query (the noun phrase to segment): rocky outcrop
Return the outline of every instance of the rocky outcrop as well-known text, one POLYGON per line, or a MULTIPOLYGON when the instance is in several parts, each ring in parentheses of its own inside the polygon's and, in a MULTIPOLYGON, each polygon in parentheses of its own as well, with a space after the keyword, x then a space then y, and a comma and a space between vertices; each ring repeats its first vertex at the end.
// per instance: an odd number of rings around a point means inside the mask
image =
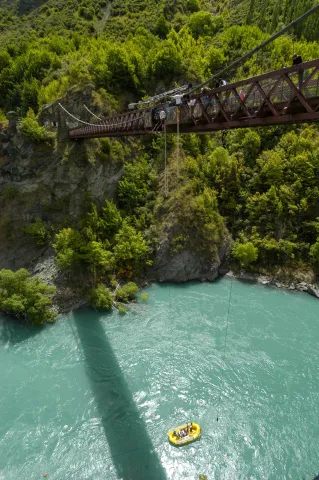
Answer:
POLYGON ((238 279, 243 281, 247 281, 257 283, 264 285, 272 285, 278 288, 282 288, 287 290, 294 291, 306 292, 319 299, 319 285, 305 282, 293 282, 289 283, 280 281, 278 278, 270 276, 258 274, 259 273, 246 272, 242 271, 238 272, 227 271, 227 276, 238 279))
MULTIPOLYGON (((0 134, 0 268, 16 269, 22 267, 33 269, 38 260, 43 254, 43 249, 36 246, 34 240, 24 233, 24 227, 39 219, 50 228, 55 227, 72 226, 78 219, 90 199, 100 203, 107 199, 114 199, 118 181, 121 177, 123 170, 122 162, 113 161, 111 156, 107 159, 99 157, 95 150, 96 145, 92 145, 87 141, 69 141, 67 134, 68 128, 72 125, 58 104, 45 107, 40 116, 40 123, 46 126, 52 134, 56 133, 56 138, 51 142, 35 143, 23 137, 15 128, 16 116, 12 114, 9 120, 9 127, 0 134), (90 155, 89 148, 92 148, 93 154, 90 155)), ((92 105, 92 89, 89 85, 83 92, 83 99, 79 90, 68 93, 63 103, 68 110, 76 109, 76 114, 80 116, 80 105, 86 104, 92 105)))
POLYGON ((223 245, 218 248, 214 258, 206 252, 200 252, 193 249, 184 249, 174 254, 171 250, 170 240, 166 239, 159 244, 156 253, 154 267, 151 272, 153 279, 160 282, 174 282, 179 283, 192 280, 209 281, 214 281, 219 275, 224 273, 224 269, 230 252, 230 236, 226 233, 223 245))

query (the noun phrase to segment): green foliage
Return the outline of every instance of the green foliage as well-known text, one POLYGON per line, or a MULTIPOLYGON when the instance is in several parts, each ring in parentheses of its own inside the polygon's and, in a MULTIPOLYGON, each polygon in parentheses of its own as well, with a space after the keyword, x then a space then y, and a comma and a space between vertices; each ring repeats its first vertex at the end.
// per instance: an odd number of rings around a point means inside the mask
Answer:
POLYGON ((312 245, 310 251, 311 256, 315 263, 319 264, 319 237, 317 241, 317 242, 312 245))
POLYGON ((216 253, 217 247, 222 241, 224 234, 224 227, 223 220, 218 211, 218 202, 214 191, 206 186, 202 191, 198 191, 199 187, 197 180, 194 179, 192 182, 188 182, 171 197, 169 204, 170 211, 176 220, 178 226, 178 230, 171 243, 172 248, 176 254, 182 248, 187 248, 205 253, 213 259, 216 253))
POLYGON ((70 270, 76 268, 87 268, 95 275, 111 272, 115 267, 127 275, 127 270, 133 275, 133 269, 138 270, 149 263, 150 250, 142 234, 136 231, 134 227, 123 221, 120 213, 113 202, 106 201, 102 208, 98 209, 96 205, 91 204, 90 210, 83 219, 78 229, 72 228, 65 228, 56 234, 53 246, 56 251, 56 262, 59 269, 70 270))
POLYGON ((145 204, 148 191, 152 188, 155 182, 155 178, 152 174, 149 163, 145 157, 140 159, 135 159, 134 163, 125 163, 123 178, 118 182, 118 189, 119 205, 127 214, 132 214, 136 208, 145 204))
POLYGON ((113 305, 113 298, 111 293, 109 289, 103 285, 99 285, 96 287, 92 288, 89 294, 87 299, 90 305, 99 310, 111 310, 113 305))
POLYGON ((165 39, 167 36, 170 30, 170 26, 166 19, 165 18, 164 14, 160 15, 156 23, 155 28, 155 32, 160 38, 165 39))
POLYGON ((223 24, 223 20, 219 17, 215 17, 209 12, 199 11, 194 12, 189 18, 188 22, 188 26, 193 36, 197 39, 201 36, 210 36, 215 34, 218 30, 222 28, 223 24))
POLYGON ((106 200, 100 212, 95 204, 90 205, 90 210, 86 215, 83 224, 83 228, 86 236, 91 240, 100 240, 111 239, 118 231, 122 223, 122 219, 121 215, 114 202, 106 200))
POLYGON ((2 109, 0 107, 0 122, 7 121, 7 119, 2 109))
POLYGON ((154 59, 151 68, 151 72, 155 80, 159 80, 164 77, 166 80, 166 82, 171 82, 174 78, 178 78, 183 72, 183 59, 181 54, 176 46, 170 38, 169 40, 163 41, 162 48, 154 55, 154 59))
POLYGON ((130 282, 125 285, 117 290, 115 296, 116 294, 116 298, 118 301, 127 302, 136 298, 136 294, 140 291, 137 285, 133 282, 130 282))
POLYGON ((71 228, 65 228, 55 235, 55 242, 52 246, 57 250, 56 261, 58 268, 62 269, 69 270, 79 265, 81 261, 83 250, 85 246, 84 240, 81 235, 78 231, 71 228))
POLYGON ((52 140, 52 136, 45 130, 45 128, 40 126, 36 120, 33 110, 29 109, 27 116, 20 121, 19 126, 19 130, 22 135, 29 140, 38 143, 46 141, 52 140))
POLYGON ((42 325, 47 322, 54 322, 56 315, 50 308, 52 303, 49 297, 55 293, 55 287, 50 287, 41 282, 37 277, 31 278, 29 273, 26 269, 21 269, 15 272, 3 268, 0 272, 0 310, 7 314, 22 318, 33 325, 42 325))
POLYGON ((254 246, 252 242, 248 242, 244 243, 236 243, 232 251, 233 256, 237 259, 244 268, 246 268, 253 262, 257 260, 258 256, 258 251, 257 247, 254 246))
POLYGON ((48 229, 45 223, 43 222, 38 218, 37 218, 35 222, 24 229, 25 232, 33 237, 35 241, 38 246, 42 246, 48 244, 49 238, 49 234, 48 229))
POLYGON ((224 54, 221 50, 213 46, 211 46, 208 51, 207 53, 206 62, 205 74, 208 76, 212 76, 214 75, 223 68, 226 64, 227 59, 224 54))
POLYGON ((137 268, 148 262, 148 260, 150 253, 150 249, 144 239, 142 234, 138 232, 131 226, 124 221, 123 225, 118 234, 115 235, 115 241, 116 243, 113 250, 116 263, 119 267, 126 267, 129 265, 137 268))
POLYGON ((19 190, 12 184, 8 184, 4 186, 3 189, 2 194, 3 192, 3 197, 7 200, 12 200, 18 197, 19 193, 19 190))
POLYGON ((126 308, 122 305, 117 305, 118 312, 122 314, 126 314, 127 312, 126 308))

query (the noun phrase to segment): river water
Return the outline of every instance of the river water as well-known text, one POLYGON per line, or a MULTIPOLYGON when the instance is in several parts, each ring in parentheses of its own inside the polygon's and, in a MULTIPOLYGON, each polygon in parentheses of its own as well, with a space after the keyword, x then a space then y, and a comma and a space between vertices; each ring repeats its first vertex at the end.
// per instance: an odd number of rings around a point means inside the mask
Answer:
POLYGON ((0 323, 1 396, 0 401, 0 480, 22 479, 27 480, 40 479, 47 473, 47 480, 165 480, 198 480, 199 474, 206 474, 209 480, 234 479, 253 480, 312 479, 319 470, 319 370, 318 354, 319 328, 319 301, 305 294, 287 292, 228 279, 224 279, 211 284, 154 285, 147 289, 149 299, 130 306, 127 314, 100 314, 91 310, 81 310, 59 319, 56 324, 42 329, 30 329, 2 316, 0 323), (167 433, 170 428, 182 424, 187 420, 201 423, 203 433, 201 440, 184 447, 176 448, 167 442, 167 433))

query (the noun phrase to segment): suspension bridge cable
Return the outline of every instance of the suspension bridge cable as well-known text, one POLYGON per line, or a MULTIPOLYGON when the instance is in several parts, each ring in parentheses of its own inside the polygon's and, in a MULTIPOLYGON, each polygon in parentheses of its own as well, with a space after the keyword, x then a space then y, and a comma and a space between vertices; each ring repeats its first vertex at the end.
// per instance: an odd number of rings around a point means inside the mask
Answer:
POLYGON ((303 20, 314 13, 319 10, 319 4, 317 4, 295 20, 290 23, 282 29, 274 34, 269 38, 240 58, 236 60, 226 67, 207 80, 191 89, 186 93, 190 94, 206 85, 216 79, 221 77, 224 73, 238 65, 252 56, 259 50, 263 48, 280 36, 282 35, 291 28, 296 25, 303 20))
MULTIPOLYGON (((227 313, 226 328, 225 332, 224 347, 222 361, 224 368, 225 366, 225 359, 227 343, 229 326, 229 319, 230 313, 231 299, 232 291, 233 281, 231 278, 231 282, 229 294, 228 309, 227 313)), ((216 421, 218 422, 219 418, 218 413, 220 409, 221 399, 222 386, 224 383, 224 369, 221 376, 220 384, 220 388, 219 397, 217 408, 217 417, 216 421)))
POLYGON ((106 122, 102 124, 94 124, 87 122, 84 121, 76 117, 72 114, 60 103, 57 104, 72 118, 76 120, 76 121, 89 126, 98 127, 110 128, 111 127, 123 126, 129 123, 131 123, 137 120, 140 120, 141 117, 133 119, 119 123, 115 124, 106 122))
POLYGON ((99 120, 103 122, 103 119, 102 119, 96 115, 84 104, 84 108, 93 116, 99 120))
POLYGON ((67 114, 78 122, 87 125, 96 127, 97 126, 106 126, 104 125, 92 124, 88 122, 82 121, 84 120, 79 119, 72 114, 60 103, 57 104, 67 113, 67 114))

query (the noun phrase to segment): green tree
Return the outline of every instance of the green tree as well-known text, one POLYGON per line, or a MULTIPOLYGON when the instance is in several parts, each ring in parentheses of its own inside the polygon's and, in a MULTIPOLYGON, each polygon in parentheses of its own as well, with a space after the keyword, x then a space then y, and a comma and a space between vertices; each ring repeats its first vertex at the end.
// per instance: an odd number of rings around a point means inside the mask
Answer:
POLYGON ((201 36, 210 36, 217 32, 218 29, 221 28, 223 22, 222 22, 221 18, 215 19, 211 13, 203 11, 199 11, 192 14, 189 18, 188 22, 188 26, 194 38, 198 39, 201 36))
POLYGON ((43 222, 38 218, 37 218, 35 222, 29 226, 25 227, 24 231, 30 235, 35 239, 36 243, 38 246, 42 246, 48 244, 49 240, 49 233, 45 223, 43 222))
POLYGON ((181 54, 174 43, 170 40, 164 41, 159 50, 154 56, 151 69, 155 80, 163 79, 164 78, 167 83, 171 81, 175 78, 180 76, 183 71, 183 60, 181 54))
POLYGON ((52 141, 52 136, 45 129, 45 128, 39 125, 35 117, 34 111, 30 108, 28 111, 27 116, 20 121, 19 126, 19 130, 22 135, 29 140, 38 143, 46 141, 52 141))
POLYGON ((87 298, 90 305, 99 310, 108 310, 112 309, 113 303, 113 298, 111 293, 109 289, 103 285, 99 285, 96 287, 92 288, 90 292, 89 293, 87 298))
POLYGON ((85 242, 83 238, 79 232, 69 227, 61 230, 55 237, 55 242, 53 245, 57 253, 56 256, 56 261, 58 268, 63 269, 69 270, 79 265, 83 257, 83 250, 85 250, 85 242))
POLYGON ((116 263, 119 267, 131 265, 136 268, 147 262, 150 252, 150 250, 145 241, 142 234, 138 232, 131 226, 124 221, 123 225, 118 234, 115 235, 115 245, 113 250, 116 263))
POLYGON ((139 291, 139 289, 135 282, 130 282, 125 285, 117 290, 115 295, 117 300, 119 301, 128 302, 135 299, 136 295, 139 291))
POLYGON ((92 203, 90 207, 91 211, 87 213, 84 219, 83 224, 84 231, 89 240, 100 240, 111 239, 114 235, 119 229, 122 223, 122 219, 121 215, 114 202, 106 200, 100 212, 99 211, 97 206, 92 203))
POLYGON ((31 278, 29 273, 26 269, 21 269, 15 272, 3 268, 0 272, 0 310, 7 314, 22 318, 33 325, 42 325, 47 322, 53 322, 56 316, 55 312, 49 308, 53 303, 50 298, 56 291, 55 287, 50 287, 41 282, 37 277, 31 278))
POLYGON ((319 262, 319 237, 317 241, 317 242, 312 245, 310 251, 311 256, 314 262, 318 264, 319 262))
POLYGON ((256 248, 252 242, 247 242, 243 243, 236 243, 232 251, 233 256, 240 262, 241 266, 245 268, 249 266, 252 262, 256 261, 258 257, 258 249, 256 248))
MULTIPOLYGON (((96 270, 99 269, 105 271, 111 271, 113 267, 114 263, 113 255, 110 251, 106 249, 102 242, 98 241, 92 241, 87 244, 85 250, 85 254, 83 251, 83 257, 88 264, 92 266, 93 273, 96 275, 96 270)), ((110 245, 106 244, 106 248, 110 245)))
POLYGON ((137 207, 145 204, 148 192, 155 182, 155 180, 151 173, 151 170, 146 158, 142 158, 132 163, 125 163, 123 178, 118 182, 118 189, 119 205, 127 214, 132 214, 137 207))
POLYGON ((165 39, 170 30, 170 26, 166 19, 165 18, 164 14, 160 15, 156 23, 155 28, 155 32, 161 39, 165 39))

